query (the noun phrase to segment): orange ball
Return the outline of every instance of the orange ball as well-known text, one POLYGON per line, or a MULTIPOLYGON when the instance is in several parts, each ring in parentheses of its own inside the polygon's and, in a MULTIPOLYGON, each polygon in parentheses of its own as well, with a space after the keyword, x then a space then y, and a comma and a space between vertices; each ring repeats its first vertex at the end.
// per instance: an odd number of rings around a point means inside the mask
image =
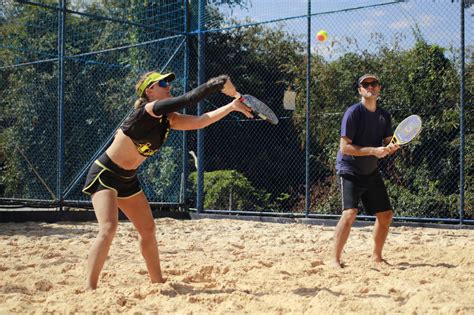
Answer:
POLYGON ((317 34, 316 37, 318 41, 322 42, 326 41, 328 37, 328 33, 324 30, 320 30, 317 34))

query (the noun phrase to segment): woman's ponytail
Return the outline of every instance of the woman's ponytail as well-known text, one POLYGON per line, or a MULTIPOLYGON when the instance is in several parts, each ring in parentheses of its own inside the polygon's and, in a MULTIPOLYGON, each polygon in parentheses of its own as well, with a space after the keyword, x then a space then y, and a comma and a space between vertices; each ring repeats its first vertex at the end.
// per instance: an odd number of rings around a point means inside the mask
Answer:
POLYGON ((148 102, 147 98, 143 97, 142 97, 138 99, 137 99, 134 104, 134 108, 137 109, 142 107, 148 102))

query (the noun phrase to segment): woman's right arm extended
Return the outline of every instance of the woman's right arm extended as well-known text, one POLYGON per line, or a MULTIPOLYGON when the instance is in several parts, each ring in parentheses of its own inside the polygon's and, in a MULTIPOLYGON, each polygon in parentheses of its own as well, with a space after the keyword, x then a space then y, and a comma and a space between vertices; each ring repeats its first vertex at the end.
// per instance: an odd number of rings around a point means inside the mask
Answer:
POLYGON ((253 118, 252 112, 251 108, 247 107, 246 105, 235 99, 230 103, 224 106, 203 114, 199 116, 189 115, 184 115, 176 112, 168 114, 168 119, 170 123, 170 128, 177 130, 195 130, 199 129, 204 128, 220 120, 232 112, 240 112, 248 118, 253 118))

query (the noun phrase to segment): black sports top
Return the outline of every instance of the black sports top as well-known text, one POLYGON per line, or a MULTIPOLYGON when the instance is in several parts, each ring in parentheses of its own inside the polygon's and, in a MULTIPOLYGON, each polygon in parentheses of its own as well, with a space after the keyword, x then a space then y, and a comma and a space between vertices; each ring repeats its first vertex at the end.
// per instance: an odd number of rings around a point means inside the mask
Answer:
POLYGON ((167 114, 178 111, 188 106, 194 105, 209 95, 222 89, 228 77, 226 76, 222 76, 214 78, 181 96, 162 100, 155 101, 153 105, 153 110, 154 114, 162 117, 156 117, 152 116, 145 110, 145 106, 135 109, 133 113, 126 119, 120 127, 126 136, 131 138, 140 154, 147 157, 155 154, 167 139, 170 128, 167 114))
POLYGON ((166 140, 169 132, 169 123, 166 115, 163 115, 159 118, 151 116, 146 110, 144 106, 135 110, 124 122, 121 127, 124 134, 131 138, 135 145, 139 153, 143 156, 150 156, 156 153, 166 140))

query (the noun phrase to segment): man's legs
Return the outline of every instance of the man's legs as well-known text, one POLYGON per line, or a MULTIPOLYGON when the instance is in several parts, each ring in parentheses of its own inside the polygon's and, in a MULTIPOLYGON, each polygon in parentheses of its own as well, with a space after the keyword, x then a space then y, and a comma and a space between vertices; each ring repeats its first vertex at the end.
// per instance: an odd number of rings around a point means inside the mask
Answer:
POLYGON ((372 259, 376 262, 382 262, 383 260, 382 255, 382 251, 386 238, 388 234, 390 225, 392 221, 393 215, 393 210, 388 210, 382 212, 376 213, 376 221, 374 227, 373 235, 374 239, 374 247, 372 259))
POLYGON ((350 233, 351 227, 356 218, 358 210, 356 208, 344 210, 338 223, 335 229, 334 237, 333 264, 336 267, 342 268, 341 259, 341 254, 350 233))

